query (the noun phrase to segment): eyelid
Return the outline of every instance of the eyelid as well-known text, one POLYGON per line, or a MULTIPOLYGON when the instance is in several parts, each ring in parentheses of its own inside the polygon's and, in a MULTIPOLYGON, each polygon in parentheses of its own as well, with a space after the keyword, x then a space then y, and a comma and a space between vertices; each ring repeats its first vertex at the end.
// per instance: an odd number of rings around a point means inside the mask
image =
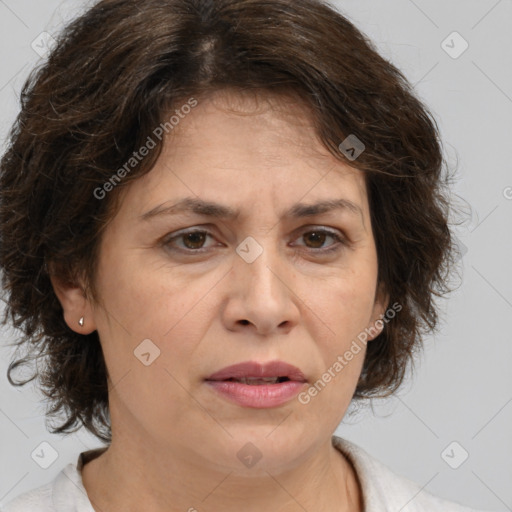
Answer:
MULTIPOLYGON (((309 248, 303 245, 305 251, 318 254, 319 255, 339 251, 344 247, 349 246, 350 240, 346 237, 344 233, 339 230, 322 226, 308 225, 301 228, 294 233, 294 240, 308 233, 314 232, 324 234, 333 238, 336 242, 325 248, 321 249, 309 248)), ((200 225, 195 227, 186 228, 176 231, 165 236, 160 241, 161 246, 168 247, 171 241, 175 240, 190 234, 198 233, 202 233, 212 238, 216 238, 211 229, 200 225)), ((211 248, 188 249, 176 248, 167 249, 169 250, 191 255, 196 254, 202 254, 208 252, 211 248)))
MULTIPOLYGON (((168 246, 171 241, 175 240, 190 234, 199 233, 204 233, 207 237, 216 238, 212 231, 207 228, 200 226, 194 226, 196 227, 182 229, 164 236, 160 241, 160 245, 164 246, 168 246)), ((190 253, 188 254, 205 252, 205 249, 183 249, 179 248, 175 250, 185 253, 190 253)))
POLYGON ((315 249, 304 246, 306 250, 319 254, 325 254, 331 252, 335 252, 339 251, 344 247, 349 246, 350 240, 340 231, 335 229, 329 228, 322 226, 317 226, 312 225, 301 228, 299 236, 312 232, 325 234, 334 238, 337 243, 335 243, 323 249, 315 249))

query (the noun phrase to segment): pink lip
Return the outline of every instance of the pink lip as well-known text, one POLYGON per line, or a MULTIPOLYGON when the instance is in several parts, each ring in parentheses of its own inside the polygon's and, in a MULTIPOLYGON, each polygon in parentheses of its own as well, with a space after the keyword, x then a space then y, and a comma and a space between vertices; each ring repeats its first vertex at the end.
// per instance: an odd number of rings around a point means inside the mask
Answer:
POLYGON ((207 384, 226 398, 244 407, 259 408, 267 408, 276 407, 287 402, 299 393, 305 385, 305 382, 294 381, 290 381, 274 384, 270 384, 252 385, 229 381, 206 381, 207 384))
POLYGON ((208 385, 226 398, 244 407, 261 408, 275 407, 284 404, 299 393, 307 382, 304 375, 297 367, 281 361, 274 361, 263 364, 251 361, 227 367, 213 374, 205 380, 208 385), (227 379, 256 378, 263 378, 265 377, 288 377, 288 381, 272 384, 264 384, 254 385, 231 381, 227 379))
POLYGON ((273 361, 266 363, 260 363, 253 361, 249 361, 229 366, 209 376, 206 380, 211 381, 220 381, 232 378, 236 379, 245 378, 283 377, 287 377, 293 381, 306 382, 306 378, 299 368, 282 361, 273 361))

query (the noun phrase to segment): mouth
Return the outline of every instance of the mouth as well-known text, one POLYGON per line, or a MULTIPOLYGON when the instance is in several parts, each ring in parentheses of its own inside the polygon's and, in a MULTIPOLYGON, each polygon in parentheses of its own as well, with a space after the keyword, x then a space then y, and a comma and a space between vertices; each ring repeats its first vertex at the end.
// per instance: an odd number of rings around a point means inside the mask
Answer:
POLYGON ((265 363, 261 363, 253 361, 249 361, 229 366, 218 371, 206 378, 207 381, 227 381, 238 382, 250 385, 277 384, 288 381, 307 382, 304 374, 299 368, 283 361, 273 361, 265 363))
POLYGON ((277 384, 282 382, 291 381, 288 377, 285 376, 281 377, 257 378, 242 378, 238 379, 232 378, 222 380, 225 382, 236 382, 248 385, 262 385, 277 384))
POLYGON ((307 381, 301 370, 294 366, 281 361, 274 361, 266 364, 254 362, 247 362, 227 367, 213 374, 205 380, 207 385, 220 396, 225 399, 240 406, 250 408, 268 408, 280 406, 288 402, 302 390, 307 381))

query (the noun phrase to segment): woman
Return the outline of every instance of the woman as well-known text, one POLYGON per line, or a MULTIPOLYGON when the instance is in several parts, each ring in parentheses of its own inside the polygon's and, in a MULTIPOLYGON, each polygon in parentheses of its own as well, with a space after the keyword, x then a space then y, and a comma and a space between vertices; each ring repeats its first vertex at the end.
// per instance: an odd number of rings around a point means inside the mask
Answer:
POLYGON ((26 358, 12 362, 8 377, 17 385, 16 369, 41 357, 47 366, 36 375, 51 404, 49 416, 66 418, 53 432, 69 433, 83 426, 107 444, 104 448, 83 453, 51 483, 12 500, 5 511, 218 511, 243 510, 461 511, 470 509, 440 499, 387 469, 358 446, 332 435, 352 401, 389 394, 398 388, 423 332, 435 328, 438 316, 433 296, 445 293, 453 259, 441 155, 435 122, 397 69, 382 58, 355 27, 327 5, 314 0, 216 0, 103 0, 66 28, 45 65, 31 76, 22 93, 22 107, 1 165, 0 188, 1 261, 9 320, 24 333, 19 345, 28 347, 26 358))

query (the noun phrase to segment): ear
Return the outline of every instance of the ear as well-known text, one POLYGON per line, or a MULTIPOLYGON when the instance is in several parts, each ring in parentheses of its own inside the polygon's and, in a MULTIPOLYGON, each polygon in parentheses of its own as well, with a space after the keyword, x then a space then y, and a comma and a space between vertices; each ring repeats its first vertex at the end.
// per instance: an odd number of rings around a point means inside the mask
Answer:
POLYGON ((374 305, 372 313, 372 321, 371 326, 369 329, 370 334, 367 340, 372 340, 381 334, 385 324, 381 319, 383 318, 388 307, 390 301, 390 297, 385 288, 383 282, 379 283, 376 291, 374 305))
POLYGON ((54 274, 49 276, 54 290, 63 309, 64 319, 70 329, 80 334, 89 334, 96 330, 92 305, 90 299, 88 299, 81 283, 75 284, 69 282, 54 274), (79 322, 82 317, 84 318, 82 327, 79 322))

